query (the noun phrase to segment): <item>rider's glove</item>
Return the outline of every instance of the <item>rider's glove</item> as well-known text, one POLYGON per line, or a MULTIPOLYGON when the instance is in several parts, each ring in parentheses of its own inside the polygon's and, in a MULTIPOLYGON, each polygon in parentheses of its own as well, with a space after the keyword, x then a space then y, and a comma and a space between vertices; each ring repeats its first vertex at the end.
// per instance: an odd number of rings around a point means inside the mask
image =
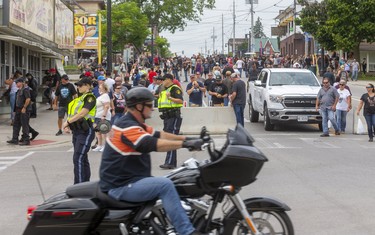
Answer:
POLYGON ((185 140, 197 140, 202 138, 197 137, 187 136, 186 135, 185 140))
POLYGON ((202 150, 202 146, 204 143, 205 142, 201 139, 197 139, 195 140, 187 140, 183 141, 182 147, 185 148, 186 148, 190 151, 197 151, 202 150))

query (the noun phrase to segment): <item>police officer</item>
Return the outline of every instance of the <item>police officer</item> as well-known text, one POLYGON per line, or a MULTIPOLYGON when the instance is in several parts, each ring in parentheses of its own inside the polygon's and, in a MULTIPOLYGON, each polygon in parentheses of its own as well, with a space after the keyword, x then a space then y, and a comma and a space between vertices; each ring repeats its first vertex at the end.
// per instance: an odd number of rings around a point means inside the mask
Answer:
POLYGON ((31 99, 30 90, 25 87, 25 82, 24 78, 17 78, 15 81, 18 90, 16 94, 14 113, 15 112, 13 127, 13 135, 11 140, 7 141, 8 144, 31 145, 30 144, 29 130, 30 131, 29 125, 29 121, 31 109, 31 99), (22 126, 22 141, 20 142, 18 141, 19 133, 22 126))
POLYGON ((68 106, 68 116, 67 120, 63 125, 64 131, 69 132, 69 128, 73 133, 72 141, 74 149, 73 161, 74 165, 74 184, 89 181, 91 175, 90 166, 87 154, 90 148, 92 142, 95 136, 93 125, 96 109, 96 99, 94 95, 91 91, 92 81, 88 78, 83 78, 75 84, 78 88, 79 93, 81 96, 71 101, 68 106))
MULTIPOLYGON (((179 134, 180 128, 182 123, 181 110, 180 110, 183 105, 183 96, 181 88, 173 83, 173 75, 169 74, 165 74, 163 77, 163 84, 164 90, 160 92, 158 103, 159 112, 163 113, 159 116, 164 120, 164 131, 170 133, 177 135, 179 134)), ((176 150, 172 150, 167 152, 167 153, 164 165, 160 165, 160 168, 167 169, 172 169, 176 167, 177 163, 177 154, 176 150)))

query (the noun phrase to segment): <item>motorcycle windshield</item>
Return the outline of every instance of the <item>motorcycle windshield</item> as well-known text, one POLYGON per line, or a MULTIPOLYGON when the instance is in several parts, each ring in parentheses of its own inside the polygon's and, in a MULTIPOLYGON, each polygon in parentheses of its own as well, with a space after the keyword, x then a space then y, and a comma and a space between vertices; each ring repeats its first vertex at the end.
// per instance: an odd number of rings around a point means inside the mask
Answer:
POLYGON ((255 141, 253 137, 250 134, 241 124, 237 124, 235 130, 231 129, 228 130, 227 137, 228 140, 230 145, 248 145, 252 146, 254 141, 255 141))

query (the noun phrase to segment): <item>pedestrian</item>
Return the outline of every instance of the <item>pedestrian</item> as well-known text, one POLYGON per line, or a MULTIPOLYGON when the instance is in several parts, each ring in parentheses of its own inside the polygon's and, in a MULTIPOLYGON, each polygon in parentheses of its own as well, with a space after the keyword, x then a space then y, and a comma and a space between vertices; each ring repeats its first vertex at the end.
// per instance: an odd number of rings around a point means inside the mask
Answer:
POLYGON ((336 79, 332 71, 332 68, 330 67, 328 67, 326 72, 323 75, 324 78, 328 78, 330 82, 330 85, 333 86, 335 82, 336 79))
POLYGON ((13 130, 12 139, 6 142, 9 144, 30 145, 29 118, 31 110, 31 99, 30 90, 25 88, 25 82, 23 78, 18 78, 14 81, 18 89, 16 93, 14 110, 15 114, 14 115, 13 130), (22 143, 18 139, 21 128, 22 126, 22 143))
MULTIPOLYGON (((216 80, 216 79, 214 79, 214 77, 212 73, 210 73, 209 72, 208 77, 204 82, 205 83, 203 83, 207 93, 206 97, 207 95, 208 99, 208 106, 212 106, 212 98, 210 94, 209 93, 210 90, 212 85, 215 84, 216 80)), ((217 76, 221 76, 220 75, 216 75, 215 77, 216 78, 217 76)))
POLYGON ((233 85, 231 78, 231 74, 233 74, 229 71, 227 71, 223 80, 223 84, 227 87, 228 91, 228 96, 226 97, 224 97, 224 106, 228 106, 229 104, 229 96, 232 92, 231 93, 232 89, 232 83, 233 85))
POLYGON ((161 131, 155 131, 152 127, 145 124, 145 120, 150 118, 153 110, 153 104, 154 96, 148 89, 141 87, 135 87, 128 92, 126 96, 128 111, 112 128, 113 135, 109 137, 103 154, 99 172, 100 174, 100 179, 99 183, 101 191, 107 194, 112 198, 120 201, 139 202, 161 199, 164 210, 178 234, 185 235, 200 235, 200 233, 194 229, 180 202, 180 198, 171 180, 165 177, 151 177, 151 171, 152 168, 151 163, 150 152, 155 151, 159 152, 174 151, 181 148, 200 149, 203 143, 202 139, 194 140, 190 140, 186 137, 181 135, 175 135, 161 131))
POLYGON ((70 130, 73 132, 72 141, 74 149, 73 159, 74 169, 74 184, 89 181, 91 174, 90 166, 87 154, 90 148, 91 143, 95 136, 93 126, 94 119, 96 111, 96 99, 91 91, 92 81, 88 78, 83 78, 75 84, 78 88, 80 96, 71 101, 68 106, 68 117, 66 121, 63 125, 64 132, 69 132, 70 130))
POLYGON ((58 112, 58 132, 54 135, 58 136, 63 134, 62 129, 63 120, 65 116, 68 112, 68 105, 73 99, 77 98, 77 92, 73 84, 70 84, 68 75, 64 74, 61 78, 61 83, 58 87, 55 92, 55 98, 53 102, 53 109, 58 112))
POLYGON ((227 87, 223 84, 222 80, 221 75, 217 75, 215 81, 215 83, 210 86, 210 88, 209 93, 212 98, 212 106, 219 107, 225 106, 224 105, 224 98, 228 96, 228 91, 227 87))
POLYGON ((15 74, 5 81, 5 84, 9 87, 6 93, 9 94, 10 109, 10 113, 11 125, 13 125, 14 121, 14 114, 15 116, 14 110, 15 110, 16 92, 18 91, 18 87, 16 84, 15 80, 22 77, 22 73, 18 70, 14 73, 15 74))
POLYGON ((339 99, 339 94, 336 89, 332 86, 331 86, 328 78, 323 78, 323 87, 319 90, 316 101, 316 111, 320 110, 319 111, 322 117, 322 120, 323 134, 319 135, 322 137, 329 137, 328 120, 331 122, 335 130, 335 135, 340 135, 340 131, 338 127, 334 117, 334 113, 336 110, 336 105, 339 99))
MULTIPOLYGON (((110 111, 111 107, 111 100, 109 94, 109 90, 107 84, 104 83, 99 85, 99 91, 100 95, 96 100, 96 107, 95 122, 95 126, 99 125, 100 122, 106 120, 110 122, 111 122, 112 115, 110 111)), ((106 134, 103 134, 98 131, 96 133, 96 137, 98 141, 97 145, 98 146, 92 150, 94 151, 98 151, 102 152, 103 151, 106 137, 106 134)))
POLYGON ((197 81, 197 77, 193 74, 190 75, 191 82, 187 85, 186 90, 187 93, 189 97, 189 107, 201 107, 203 103, 203 95, 205 91, 206 93, 206 88, 205 88, 203 83, 199 81, 197 81))
POLYGON ((361 96, 359 105, 357 109, 357 115, 359 115, 361 109, 364 107, 363 114, 365 118, 367 125, 369 140, 369 142, 373 142, 373 137, 375 129, 375 92, 374 85, 370 83, 366 85, 366 87, 367 93, 365 93, 361 96))
MULTIPOLYGON (((163 121, 164 126, 163 131, 169 133, 177 135, 179 134, 180 128, 182 123, 181 108, 183 105, 183 93, 180 87, 173 83, 173 75, 168 73, 163 76, 163 84, 164 90, 160 91, 158 102, 158 110, 162 113, 160 116, 163 121)), ((160 165, 160 168, 165 169, 171 169, 176 168, 177 164, 177 154, 176 150, 171 150, 167 152, 165 162, 163 165, 160 165)))
POLYGON ((245 64, 243 60, 240 58, 236 61, 236 62, 235 64, 239 72, 240 77, 242 77, 242 72, 245 64))
POLYGON ((120 118, 125 114, 126 110, 126 103, 125 98, 126 92, 125 95, 121 92, 122 88, 122 86, 121 85, 117 85, 114 90, 113 97, 113 103, 114 109, 112 115, 112 121, 111 123, 113 124, 120 118))
POLYGON ((67 66, 69 61, 69 57, 67 54, 64 58, 64 62, 65 62, 64 66, 67 66))
POLYGON ((357 59, 353 59, 352 63, 351 64, 351 73, 352 71, 351 77, 352 81, 357 81, 358 79, 358 75, 360 68, 360 64, 355 60, 357 59))
POLYGON ((36 98, 38 95, 38 84, 36 80, 31 73, 27 73, 25 76, 27 80, 26 81, 28 85, 31 89, 32 90, 31 94, 31 98, 32 104, 31 103, 32 110, 30 114, 30 118, 36 118, 37 116, 36 98))
POLYGON ((245 82, 240 79, 239 74, 235 73, 234 73, 230 75, 233 83, 231 91, 232 92, 229 97, 230 101, 232 105, 233 106, 237 124, 242 124, 240 125, 244 126, 244 111, 246 104, 246 86, 245 82))
POLYGON ((336 120, 340 133, 345 133, 346 125, 346 118, 347 114, 351 109, 352 105, 351 104, 351 94, 349 90, 345 88, 346 84, 346 80, 341 80, 339 83, 339 87, 337 90, 339 94, 339 99, 337 104, 336 105, 336 120))
POLYGON ((366 75, 367 69, 367 62, 366 58, 363 58, 361 65, 362 65, 362 71, 364 75, 366 75))

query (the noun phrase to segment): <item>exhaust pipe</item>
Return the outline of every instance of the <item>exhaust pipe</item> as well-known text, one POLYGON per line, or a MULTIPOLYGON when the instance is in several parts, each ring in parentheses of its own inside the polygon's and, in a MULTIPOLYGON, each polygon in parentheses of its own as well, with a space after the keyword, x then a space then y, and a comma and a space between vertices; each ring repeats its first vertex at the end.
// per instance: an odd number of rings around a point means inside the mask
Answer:
POLYGON ((120 228, 121 235, 129 235, 129 234, 124 223, 120 223, 119 226, 119 230, 120 228))

